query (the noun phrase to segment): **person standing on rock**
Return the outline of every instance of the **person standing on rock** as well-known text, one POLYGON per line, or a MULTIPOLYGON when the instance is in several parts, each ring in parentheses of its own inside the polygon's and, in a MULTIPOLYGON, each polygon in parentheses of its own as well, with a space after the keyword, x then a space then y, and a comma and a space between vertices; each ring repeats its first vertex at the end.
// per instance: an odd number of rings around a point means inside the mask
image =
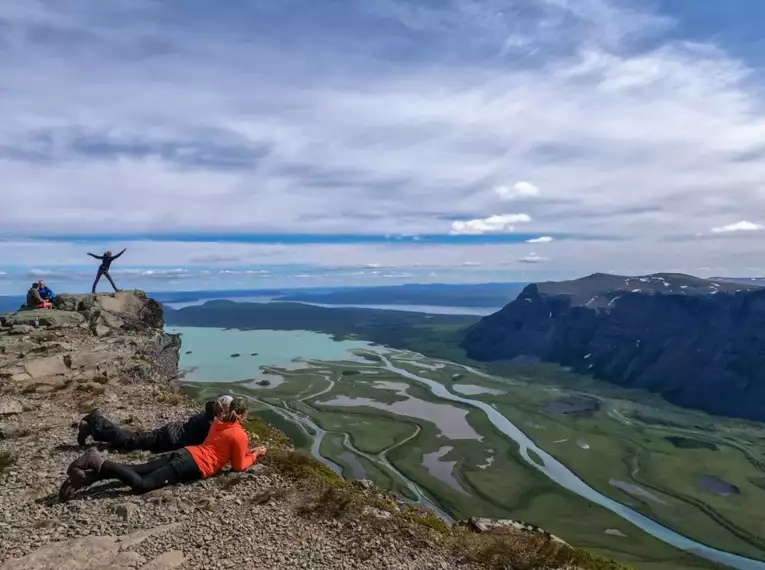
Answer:
POLYGON ((119 291, 112 278, 109 272, 110 267, 112 262, 121 256, 126 251, 125 247, 121 252, 114 256, 110 250, 105 251, 103 255, 100 256, 90 253, 86 254, 96 259, 101 260, 101 264, 98 269, 97 275, 92 287, 92 293, 95 294, 97 285, 102 276, 106 277, 114 289, 115 293, 119 291))
MULTIPOLYGON (((204 411, 193 415, 185 421, 175 421, 150 431, 138 431, 122 427, 107 419, 99 409, 94 410, 82 418, 78 427, 77 443, 84 447, 90 437, 97 443, 106 444, 109 449, 120 452, 143 450, 155 453, 163 453, 180 449, 184 447, 203 443, 215 418, 215 409, 216 401, 208 401, 204 411)), ((217 402, 228 407, 233 398, 226 395, 218 398, 217 402)))
POLYGON ((261 445, 249 450, 248 436, 241 424, 247 419, 246 399, 236 396, 228 407, 216 401, 216 417, 208 435, 201 445, 191 446, 159 456, 144 464, 132 465, 110 461, 94 447, 70 464, 67 471, 68 478, 59 489, 59 501, 64 502, 69 500, 75 491, 99 481, 117 479, 137 493, 143 493, 169 485, 208 478, 218 473, 230 462, 233 471, 245 471, 265 455, 267 449, 261 445))

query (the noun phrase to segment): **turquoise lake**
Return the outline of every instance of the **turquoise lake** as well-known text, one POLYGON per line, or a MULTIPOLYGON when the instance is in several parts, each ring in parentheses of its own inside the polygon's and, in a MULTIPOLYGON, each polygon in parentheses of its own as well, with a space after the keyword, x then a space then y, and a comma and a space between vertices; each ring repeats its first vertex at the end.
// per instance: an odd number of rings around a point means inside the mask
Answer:
POLYGON ((260 366, 277 366, 286 368, 295 367, 295 360, 341 360, 358 361, 362 360, 349 352, 354 349, 370 348, 371 344, 361 341, 335 341, 330 335, 308 331, 241 330, 203 327, 166 327, 167 333, 181 333, 182 344, 180 367, 186 372, 185 379, 193 381, 237 381, 261 376, 260 366), (238 353, 238 357, 231 356, 238 353))

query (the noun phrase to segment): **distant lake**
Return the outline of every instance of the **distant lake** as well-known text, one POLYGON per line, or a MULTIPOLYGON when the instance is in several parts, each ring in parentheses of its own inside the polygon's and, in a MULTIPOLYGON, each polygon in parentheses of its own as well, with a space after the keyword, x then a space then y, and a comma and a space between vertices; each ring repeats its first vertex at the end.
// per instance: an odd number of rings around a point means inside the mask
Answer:
MULTIPOLYGON (((414 305, 394 304, 388 305, 382 304, 374 305, 352 304, 328 304, 299 302, 303 304, 332 308, 362 308, 435 314, 471 315, 484 316, 495 312, 503 307, 490 308, 482 307, 469 307, 434 305, 414 305)), ((280 300, 278 298, 267 296, 253 296, 251 297, 225 297, 200 299, 193 301, 173 303, 165 303, 169 308, 180 309, 185 307, 201 305, 208 301, 217 300, 229 300, 234 302, 251 303, 267 303, 280 300)))
POLYGON ((259 369, 263 366, 277 366, 287 368, 294 366, 293 359, 339 361, 364 361, 350 352, 354 349, 370 348, 371 344, 361 341, 335 341, 330 335, 308 331, 241 330, 204 327, 167 327, 167 332, 182 334, 182 343, 180 364, 181 370, 187 370, 185 379, 193 381, 236 381, 263 376, 259 369), (232 358, 232 354, 240 355, 232 358))

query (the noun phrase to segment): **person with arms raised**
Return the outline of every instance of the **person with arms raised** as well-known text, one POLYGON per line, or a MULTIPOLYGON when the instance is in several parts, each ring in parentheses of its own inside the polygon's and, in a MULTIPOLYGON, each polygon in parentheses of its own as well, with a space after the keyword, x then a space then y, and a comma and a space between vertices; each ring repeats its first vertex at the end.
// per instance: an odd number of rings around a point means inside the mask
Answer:
POLYGON ((96 259, 101 260, 101 264, 98 269, 97 275, 92 287, 92 293, 95 294, 97 285, 102 276, 106 276, 113 288, 115 292, 119 291, 112 278, 109 272, 110 267, 112 262, 125 253, 126 249, 125 247, 121 252, 116 255, 112 255, 112 251, 110 250, 105 251, 103 255, 100 256, 90 253, 86 254, 96 259))

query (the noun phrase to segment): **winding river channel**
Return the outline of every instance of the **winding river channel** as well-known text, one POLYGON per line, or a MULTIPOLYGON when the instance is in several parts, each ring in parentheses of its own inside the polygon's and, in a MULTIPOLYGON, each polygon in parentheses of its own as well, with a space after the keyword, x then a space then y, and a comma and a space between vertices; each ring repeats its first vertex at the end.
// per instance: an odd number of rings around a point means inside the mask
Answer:
MULTIPOLYGON (((381 466, 385 470, 395 475, 416 498, 414 502, 427 507, 437 513, 439 517, 449 522, 453 522, 452 517, 440 508, 436 502, 430 499, 418 485, 398 470, 387 458, 387 453, 405 444, 416 437, 420 431, 419 425, 410 436, 375 455, 366 453, 353 446, 350 435, 343 432, 343 446, 353 453, 381 466)), ((314 422, 311 417, 282 401, 282 407, 274 405, 248 393, 237 393, 266 406, 287 420, 298 426, 313 440, 310 451, 311 455, 324 463, 339 475, 343 475, 341 466, 321 454, 320 450, 322 442, 327 432, 314 422)), ((328 381, 329 385, 320 391, 308 394, 304 393, 297 397, 296 402, 305 402, 329 392, 334 388, 335 382, 329 375, 324 375, 324 379, 328 381)))
POLYGON ((575 493, 613 512, 653 536, 673 546, 709 560, 741 570, 765 570, 765 563, 703 545, 668 528, 593 489, 557 460, 535 444, 530 438, 505 417, 487 403, 453 394, 447 390, 445 386, 437 382, 410 372, 393 364, 387 355, 397 353, 388 350, 377 352, 387 370, 424 385, 436 396, 482 410, 497 429, 518 443, 520 453, 524 460, 553 481, 575 493), (540 465, 529 456, 530 450, 542 458, 544 464, 540 465))

